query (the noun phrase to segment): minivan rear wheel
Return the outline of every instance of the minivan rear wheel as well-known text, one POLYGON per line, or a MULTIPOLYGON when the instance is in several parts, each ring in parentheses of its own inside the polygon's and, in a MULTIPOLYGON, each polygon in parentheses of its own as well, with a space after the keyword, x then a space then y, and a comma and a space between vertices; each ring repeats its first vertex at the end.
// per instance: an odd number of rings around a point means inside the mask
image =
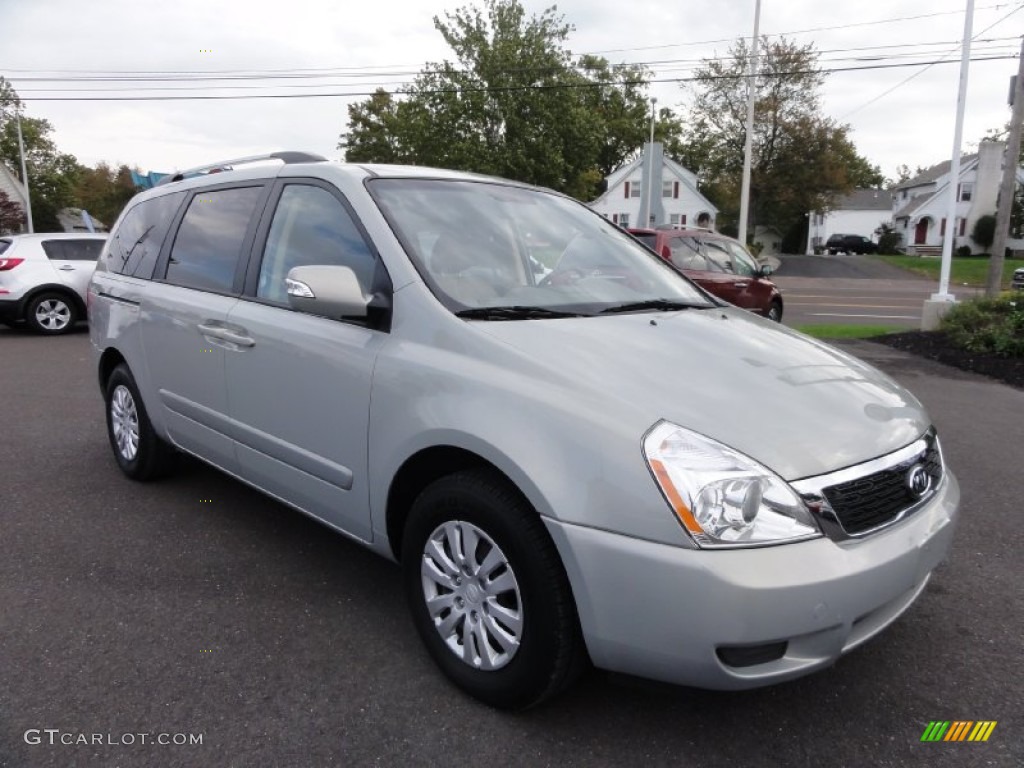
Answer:
POLYGON ((105 394, 108 438, 116 460, 121 469, 128 477, 140 481, 154 479, 168 473, 173 467, 175 455, 174 449, 160 438, 153 429, 134 380, 126 364, 119 364, 108 378, 105 394))
POLYGON ((553 543, 535 511, 505 479, 493 471, 471 470, 447 476, 428 486, 413 503, 403 537, 402 556, 405 586, 414 623, 435 662, 455 684, 484 703, 503 709, 523 709, 537 704, 565 688, 581 670, 584 658, 580 631, 568 579, 553 543))
POLYGON ((58 292, 45 292, 29 300, 25 310, 25 319, 30 328, 38 333, 49 335, 56 335, 69 332, 74 326, 78 319, 78 312, 74 302, 58 292))

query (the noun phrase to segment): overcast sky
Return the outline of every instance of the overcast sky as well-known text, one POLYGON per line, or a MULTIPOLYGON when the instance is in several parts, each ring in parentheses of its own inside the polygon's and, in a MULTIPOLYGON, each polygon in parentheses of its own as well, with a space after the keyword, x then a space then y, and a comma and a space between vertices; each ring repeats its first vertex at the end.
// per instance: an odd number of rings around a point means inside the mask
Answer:
MULTIPOLYGON (((346 104, 361 97, 167 101, 41 101, 38 97, 83 96, 155 96, 369 92, 380 83, 393 90, 426 62, 451 57, 431 19, 466 4, 457 0, 287 0, 283 2, 224 0, 0 0, 0 71, 27 101, 27 114, 51 121, 58 147, 90 165, 102 160, 161 172, 276 149, 304 149, 339 159, 338 138, 347 125, 346 104), (231 81, 238 88, 214 89, 215 83, 149 82, 144 93, 134 81, 81 82, 32 80, 26 78, 151 73, 192 73, 215 70, 260 71, 299 69, 362 69, 361 76, 231 81)), ((859 151, 891 177, 899 164, 925 167, 951 157, 965 0, 877 0, 855 3, 827 3, 820 0, 762 0, 761 31, 816 45, 825 68, 865 67, 949 58, 933 68, 901 67, 833 72, 823 92, 825 113, 852 126, 852 137, 859 151)), ((725 54, 731 40, 752 33, 755 0, 565 0, 557 8, 575 28, 568 45, 574 53, 600 52, 614 62, 648 62, 658 80, 686 78, 698 59, 725 54)), ((971 62, 964 136, 965 148, 1009 120, 1008 81, 1017 68, 1016 59, 971 62)), ((1024 1, 975 0, 975 57, 1017 55, 1024 23, 1024 1)), ((661 82, 650 90, 662 106, 686 107, 686 83, 661 82)), ((553 3, 523 0, 528 11, 539 12, 553 3)))

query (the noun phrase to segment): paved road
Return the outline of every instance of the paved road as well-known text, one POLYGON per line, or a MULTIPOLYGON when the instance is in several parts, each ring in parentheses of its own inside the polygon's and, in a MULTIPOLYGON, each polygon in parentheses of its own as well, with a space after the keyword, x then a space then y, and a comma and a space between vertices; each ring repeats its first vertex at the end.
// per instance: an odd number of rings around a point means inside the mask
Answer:
MULTIPOLYGON (((923 302, 939 287, 935 281, 918 277, 885 263, 860 256, 782 256, 780 268, 773 278, 783 292, 785 304, 784 322, 791 326, 811 324, 844 324, 887 325, 919 329, 923 302)), ((951 291, 958 295, 972 295, 975 290, 954 286, 951 291)))
POLYGON ((1020 461, 1024 393, 863 342, 852 347, 910 386, 933 412, 964 493, 964 518, 952 554, 915 607, 891 629, 825 672, 775 688, 730 694, 664 687, 592 673, 564 697, 536 711, 513 715, 494 712, 462 696, 442 679, 413 635, 394 566, 224 476, 193 462, 167 481, 143 486, 122 478, 110 457, 85 334, 47 340, 4 330, 0 332, 0 427, 2 438, 0 496, 0 765, 15 768, 42 766, 476 766, 1019 766, 1024 763, 1021 628, 1024 624, 1019 483, 1010 481, 1020 461), (991 719, 999 723, 986 744, 921 744, 924 725, 935 719, 991 719), (107 741, 138 733, 202 734, 203 745, 82 745, 60 746, 61 735, 99 734, 107 741), (24 743, 28 729, 60 729, 57 745, 24 743))

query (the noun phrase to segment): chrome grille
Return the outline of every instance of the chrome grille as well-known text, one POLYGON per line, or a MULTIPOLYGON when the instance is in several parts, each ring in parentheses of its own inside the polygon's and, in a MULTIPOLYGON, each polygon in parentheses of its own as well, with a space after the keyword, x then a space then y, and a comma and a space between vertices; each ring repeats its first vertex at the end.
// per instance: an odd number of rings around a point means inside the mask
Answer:
POLYGON ((825 534, 834 539, 862 536, 900 520, 913 513, 933 496, 943 479, 944 471, 941 449, 934 431, 930 431, 912 444, 880 458, 824 475, 793 482, 794 487, 818 519, 825 534), (924 493, 911 491, 911 474, 918 465, 930 481, 924 493))
POLYGON ((942 476, 942 465, 937 446, 933 443, 926 450, 923 456, 910 459, 887 469, 847 482, 824 488, 823 493, 843 529, 850 534, 859 534, 885 524, 921 501, 921 497, 912 493, 908 485, 908 472, 920 463, 931 480, 930 489, 936 488, 942 476))

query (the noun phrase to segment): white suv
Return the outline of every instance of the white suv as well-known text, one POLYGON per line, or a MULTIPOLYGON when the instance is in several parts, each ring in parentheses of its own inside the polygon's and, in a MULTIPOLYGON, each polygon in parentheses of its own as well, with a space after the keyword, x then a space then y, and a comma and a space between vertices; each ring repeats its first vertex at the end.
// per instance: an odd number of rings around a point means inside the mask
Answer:
POLYGON ((23 321, 37 332, 51 335, 69 332, 77 321, 86 318, 86 290, 106 238, 106 234, 70 233, 48 233, 0 236, 0 322, 10 325, 23 321))

